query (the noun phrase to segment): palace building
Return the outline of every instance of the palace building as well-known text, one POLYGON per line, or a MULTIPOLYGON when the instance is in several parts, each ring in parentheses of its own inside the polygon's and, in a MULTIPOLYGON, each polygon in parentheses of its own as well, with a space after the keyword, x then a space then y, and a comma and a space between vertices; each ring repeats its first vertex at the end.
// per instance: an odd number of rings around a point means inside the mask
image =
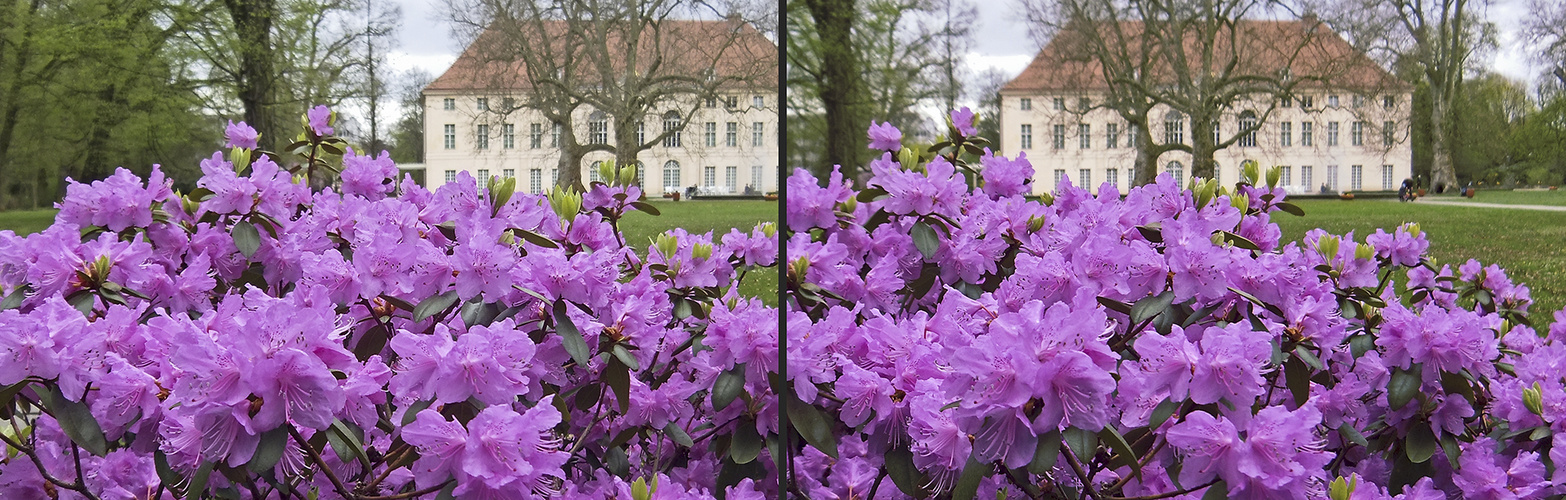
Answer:
MULTIPOLYGON (((1214 134, 1215 143, 1233 140, 1233 144, 1214 153, 1217 179, 1227 185, 1238 180, 1241 162, 1251 158, 1264 167, 1281 166, 1283 187, 1291 193, 1342 192, 1396 190, 1411 173, 1412 152, 1409 137, 1412 87, 1394 77, 1314 19, 1295 21, 1240 21, 1234 32, 1266 42, 1269 47, 1295 47, 1285 55, 1274 53, 1238 58, 1259 73, 1274 75, 1317 73, 1315 77, 1300 77, 1288 95, 1243 97, 1220 114, 1214 134), (1255 127, 1253 132, 1237 136, 1239 131, 1255 127)), ((1106 181, 1123 191, 1131 185, 1138 149, 1136 129, 1105 102, 1109 91, 1100 63, 1071 53, 1068 35, 1058 36, 1039 52, 1028 67, 1000 90, 1002 143, 1007 154, 1025 153, 1034 168, 1033 191, 1038 194, 1052 192, 1064 180, 1095 191, 1106 181)), ((1162 144, 1191 144, 1191 119, 1160 103, 1147 115, 1152 139, 1162 144)), ((1191 154, 1172 150, 1158 157, 1156 168, 1175 177, 1183 186, 1190 178, 1191 154)), ((1186 50, 1192 53, 1195 42, 1188 42, 1186 50)))
MULTIPOLYGON (((717 52, 719 60, 701 62, 722 72, 743 68, 759 77, 748 80, 730 78, 705 95, 675 94, 653 99, 655 110, 635 121, 635 131, 614 131, 614 118, 588 104, 579 105, 571 115, 571 131, 549 120, 542 111, 526 107, 528 89, 518 62, 492 63, 473 46, 468 47, 447 71, 423 89, 426 185, 431 189, 455 180, 462 171, 483 182, 490 177, 518 178, 517 191, 546 194, 555 183, 564 134, 572 134, 579 145, 614 145, 616 133, 635 133, 637 143, 645 143, 668 131, 673 132, 638 154, 641 189, 650 196, 696 188, 702 194, 766 193, 777 189, 777 131, 776 45, 751 26, 734 20, 717 21, 663 21, 662 36, 684 36, 687 43, 726 44, 722 49, 691 55, 692 59, 717 52), (499 71, 515 73, 518 77, 499 79, 492 77, 499 71)), ((612 151, 589 152, 581 163, 583 184, 597 180, 599 162, 615 158, 612 151)), ((683 54, 658 54, 668 59, 659 64, 680 64, 683 54)))

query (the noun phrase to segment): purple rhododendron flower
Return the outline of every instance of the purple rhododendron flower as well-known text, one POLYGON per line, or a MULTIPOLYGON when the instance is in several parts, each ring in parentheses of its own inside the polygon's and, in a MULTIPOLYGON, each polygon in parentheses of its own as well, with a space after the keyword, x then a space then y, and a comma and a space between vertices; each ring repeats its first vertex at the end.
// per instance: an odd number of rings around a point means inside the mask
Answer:
POLYGON ((901 149, 902 132, 889 123, 883 123, 879 125, 872 121, 868 131, 870 141, 868 147, 873 150, 896 151, 901 149))
POLYGON ((230 120, 226 126, 227 146, 231 148, 235 148, 254 149, 258 147, 258 140, 259 134, 254 128, 242 121, 237 124, 230 120))
POLYGON ((329 108, 323 105, 319 105, 310 109, 307 113, 308 122, 310 127, 317 136, 328 136, 335 132, 333 128, 330 124, 330 120, 332 113, 329 108))
POLYGON ((950 118, 954 128, 964 137, 971 137, 977 135, 977 130, 975 126, 975 114, 971 109, 965 106, 959 109, 950 111, 950 118))

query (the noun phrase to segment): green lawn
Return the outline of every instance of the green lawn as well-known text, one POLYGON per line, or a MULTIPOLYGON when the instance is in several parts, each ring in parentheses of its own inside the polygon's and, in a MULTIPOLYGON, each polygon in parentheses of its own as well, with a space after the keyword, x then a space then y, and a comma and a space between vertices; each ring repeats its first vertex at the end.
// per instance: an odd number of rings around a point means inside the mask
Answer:
MULTIPOLYGON (((1566 304, 1566 241, 1566 213, 1544 211, 1428 205, 1371 200, 1346 201, 1332 200, 1294 200, 1306 213, 1305 217, 1296 217, 1278 211, 1271 219, 1281 226, 1284 241, 1298 241, 1309 229, 1321 227, 1337 235, 1353 230, 1360 243, 1378 227, 1389 230, 1406 222, 1418 222, 1431 242, 1429 252, 1438 262, 1456 267, 1472 257, 1486 264, 1496 263, 1503 267, 1514 281, 1528 284, 1535 302, 1531 310, 1536 328, 1552 322, 1551 315, 1566 304)), ((1486 195, 1530 196, 1536 193, 1518 192, 1480 192, 1476 201, 1485 201, 1486 195)), ((1534 197, 1527 203, 1544 204, 1534 197)))
POLYGON ((1541 190, 1516 191, 1510 190, 1481 190, 1476 192, 1476 196, 1471 199, 1459 196, 1432 196, 1425 198, 1431 200, 1465 202, 1476 202, 1515 205, 1537 205, 1566 206, 1566 190, 1549 191, 1541 190))
MULTIPOLYGON (((733 227, 748 233, 757 223, 778 220, 778 201, 737 200, 725 201, 651 202, 662 213, 657 217, 642 213, 632 213, 620 222, 628 244, 645 253, 651 237, 676 227, 683 227, 691 233, 699 234, 712 231, 715 244, 733 227)), ((43 210, 0 212, 0 230, 8 229, 20 234, 29 234, 43 230, 52 224, 55 210, 43 210)), ((767 303, 776 305, 778 277, 775 269, 764 269, 745 278, 741 291, 746 295, 763 298, 767 303)))

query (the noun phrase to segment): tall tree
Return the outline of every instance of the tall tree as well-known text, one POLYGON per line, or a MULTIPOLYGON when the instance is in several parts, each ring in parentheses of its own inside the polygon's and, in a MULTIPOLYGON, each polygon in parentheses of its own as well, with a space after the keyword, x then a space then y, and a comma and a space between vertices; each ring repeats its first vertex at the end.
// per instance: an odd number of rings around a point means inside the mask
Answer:
POLYGON ((1546 0, 1530 0, 1529 11, 1533 14, 1524 18, 1524 34, 1528 43, 1533 47, 1534 60, 1544 66, 1544 71, 1556 80, 1555 88, 1566 88, 1566 3, 1546 0))

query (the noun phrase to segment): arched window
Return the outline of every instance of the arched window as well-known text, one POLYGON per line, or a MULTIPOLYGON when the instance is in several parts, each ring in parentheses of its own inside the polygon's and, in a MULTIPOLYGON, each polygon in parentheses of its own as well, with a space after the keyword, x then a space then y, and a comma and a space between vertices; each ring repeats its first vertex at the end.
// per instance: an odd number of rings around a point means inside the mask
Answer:
POLYGON ((1257 122, 1257 115, 1252 111, 1248 110, 1241 113, 1239 117, 1239 125, 1240 129, 1243 133, 1238 141, 1238 146, 1243 147, 1256 147, 1256 134, 1255 130, 1257 122))
POLYGON ((663 167, 663 192, 678 192, 681 186, 680 171, 680 166, 677 161, 671 160, 665 163, 663 167))
POLYGON ((603 161, 594 161, 589 168, 589 182, 599 182, 603 180, 600 174, 600 170, 603 164, 603 161))
POLYGON ((1164 118, 1164 144, 1183 144, 1183 126, 1185 118, 1180 112, 1171 110, 1164 118))
POLYGON ((1166 166, 1166 172, 1171 175, 1178 186, 1184 186, 1183 165, 1177 161, 1170 161, 1166 166))
POLYGON ((680 135, 682 127, 682 119, 680 113, 673 111, 668 111, 663 116, 663 131, 666 135, 663 142, 663 147, 681 147, 681 139, 680 135))
POLYGON ((607 129, 607 115, 601 111, 594 111, 589 117, 590 144, 608 144, 607 129))

